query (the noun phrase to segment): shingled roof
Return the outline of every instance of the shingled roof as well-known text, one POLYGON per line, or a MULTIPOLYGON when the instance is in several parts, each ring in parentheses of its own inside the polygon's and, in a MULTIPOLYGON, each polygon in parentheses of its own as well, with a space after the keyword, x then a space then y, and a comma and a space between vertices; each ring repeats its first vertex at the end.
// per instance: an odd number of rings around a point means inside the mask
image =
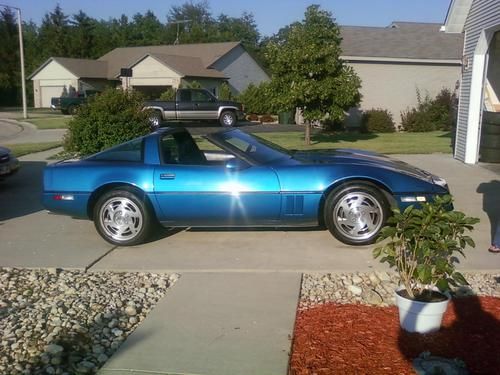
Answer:
POLYGON ((79 78, 107 78, 107 64, 106 62, 87 59, 68 58, 62 57, 51 57, 46 61, 36 70, 27 78, 30 79, 51 62, 54 61, 61 65, 73 74, 79 78))
MULTIPOLYGON (((203 68, 208 69, 218 60, 240 44, 240 42, 226 42, 222 43, 205 43, 195 44, 150 46, 130 47, 117 48, 99 58, 98 61, 104 61, 108 63, 108 77, 111 79, 118 77, 121 68, 131 66, 148 54, 170 56, 190 57, 199 59, 203 68)), ((181 69, 181 73, 185 74, 181 69)))
POLYGON ((447 34, 440 31, 441 24, 433 23, 393 22, 389 27, 375 27, 341 26, 341 34, 343 39, 341 45, 343 57, 363 57, 409 59, 438 60, 461 60, 463 45, 463 34, 447 34))
POLYGON ((208 68, 205 67, 201 59, 197 57, 192 57, 160 54, 154 53, 148 53, 135 63, 130 66, 132 67, 136 65, 147 57, 150 56, 166 66, 172 69, 183 76, 194 77, 219 78, 228 78, 223 73, 214 69, 208 68))

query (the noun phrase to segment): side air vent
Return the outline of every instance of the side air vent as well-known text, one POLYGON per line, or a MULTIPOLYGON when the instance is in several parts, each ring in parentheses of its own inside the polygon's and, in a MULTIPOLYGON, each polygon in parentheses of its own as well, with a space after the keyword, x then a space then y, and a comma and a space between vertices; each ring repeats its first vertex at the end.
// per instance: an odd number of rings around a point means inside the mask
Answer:
POLYGON ((304 206, 304 197, 301 195, 297 195, 295 196, 287 196, 285 200, 285 215, 301 215, 303 214, 304 206))

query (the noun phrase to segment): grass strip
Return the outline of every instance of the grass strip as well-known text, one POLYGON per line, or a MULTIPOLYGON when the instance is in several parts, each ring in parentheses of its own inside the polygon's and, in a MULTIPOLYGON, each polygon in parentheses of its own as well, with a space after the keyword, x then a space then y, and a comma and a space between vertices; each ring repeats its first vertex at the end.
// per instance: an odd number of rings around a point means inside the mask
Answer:
POLYGON ((40 152, 56 148, 61 146, 63 144, 60 142, 43 142, 39 143, 34 143, 14 144, 10 144, 5 146, 10 149, 16 157, 18 157, 29 154, 33 153, 40 152))

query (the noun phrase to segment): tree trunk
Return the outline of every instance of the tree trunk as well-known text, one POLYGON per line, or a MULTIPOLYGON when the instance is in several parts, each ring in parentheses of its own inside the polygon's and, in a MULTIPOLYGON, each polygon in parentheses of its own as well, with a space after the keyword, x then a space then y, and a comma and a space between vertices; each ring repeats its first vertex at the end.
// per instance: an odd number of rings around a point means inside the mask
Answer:
POLYGON ((305 126, 305 143, 306 145, 310 145, 311 143, 311 124, 309 120, 307 120, 305 126))

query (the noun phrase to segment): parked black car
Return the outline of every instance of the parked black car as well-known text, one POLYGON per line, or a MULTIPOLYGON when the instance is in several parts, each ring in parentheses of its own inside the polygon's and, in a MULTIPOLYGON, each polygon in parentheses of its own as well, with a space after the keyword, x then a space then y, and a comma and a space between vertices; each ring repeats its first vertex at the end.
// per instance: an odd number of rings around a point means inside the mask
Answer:
POLYGON ((18 160, 11 152, 8 148, 2 147, 0 145, 0 179, 4 178, 11 175, 15 173, 19 170, 20 164, 18 160))
POLYGON ((60 110, 64 114, 68 114, 72 115, 76 113, 77 108, 81 105, 87 102, 88 98, 99 93, 99 91, 93 90, 86 90, 86 91, 75 93, 75 95, 56 97, 51 98, 51 110, 60 110))

